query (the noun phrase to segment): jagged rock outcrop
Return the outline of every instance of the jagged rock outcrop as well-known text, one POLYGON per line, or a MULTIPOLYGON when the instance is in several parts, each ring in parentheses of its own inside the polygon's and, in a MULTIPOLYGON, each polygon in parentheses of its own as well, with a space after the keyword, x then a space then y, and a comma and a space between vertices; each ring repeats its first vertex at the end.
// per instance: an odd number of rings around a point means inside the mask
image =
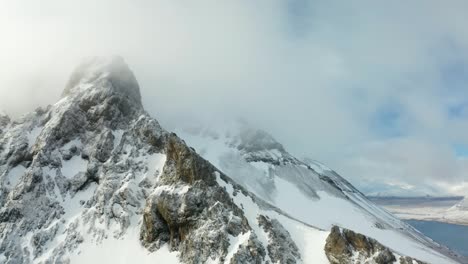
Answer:
POLYGON ((216 174, 220 172, 186 145, 176 135, 172 134, 167 138, 166 149, 167 161, 155 190, 149 197, 144 211, 141 238, 145 245, 152 250, 156 249, 162 244, 166 242, 170 243, 171 248, 180 252, 181 260, 187 263, 204 263, 210 259, 224 262, 228 253, 229 237, 237 237, 243 234, 250 233, 247 244, 239 249, 228 261, 232 263, 262 263, 265 256, 265 250, 252 231, 241 209, 235 205, 229 195, 216 183, 216 174))
MULTIPOLYGON (((326 241, 325 248, 325 252, 330 263, 335 264, 367 263, 384 264, 389 264, 396 263, 397 258, 392 251, 373 239, 352 231, 335 226, 334 225, 326 241)), ((400 262, 405 261, 408 263, 413 263, 413 260, 417 263, 423 263, 409 257, 399 257, 400 262)))
POLYGON ((109 60, 102 60, 91 78, 90 71, 80 75, 80 70, 84 70, 83 66, 74 74, 62 100, 55 105, 39 109, 10 124, 8 130, 2 134, 0 156, 1 193, 0 198, 0 251, 10 263, 30 263, 45 253, 51 244, 58 243, 55 247, 48 249, 47 256, 41 261, 48 262, 67 261, 69 253, 78 247, 84 238, 84 233, 78 231, 84 225, 97 241, 104 239, 107 235, 105 230, 111 218, 120 224, 119 233, 124 233, 129 224, 130 216, 136 214, 145 198, 144 188, 133 193, 129 185, 136 174, 141 174, 148 170, 147 164, 138 161, 161 151, 159 146, 152 141, 154 137, 161 138, 166 132, 161 129, 156 121, 147 116, 141 106, 138 87, 131 79, 131 71, 121 72, 127 67, 119 57, 109 60), (70 205, 71 201, 76 202, 73 206, 82 207, 77 210, 70 205), (56 241, 58 236, 64 236, 62 241, 56 241), (115 208, 122 208, 121 212, 116 212, 115 208), (74 218, 68 217, 72 214, 76 214, 74 218), (150 128, 152 134, 146 132, 150 128))
POLYGON ((427 263, 408 257, 400 257, 399 260, 400 264, 425 264, 427 263))
POLYGON ((298 262, 295 260, 300 260, 301 258, 298 247, 292 239, 288 231, 280 224, 278 220, 270 218, 266 216, 260 215, 258 218, 259 224, 264 230, 268 235, 271 242, 268 246, 268 253, 273 263, 280 263, 293 264, 298 262))

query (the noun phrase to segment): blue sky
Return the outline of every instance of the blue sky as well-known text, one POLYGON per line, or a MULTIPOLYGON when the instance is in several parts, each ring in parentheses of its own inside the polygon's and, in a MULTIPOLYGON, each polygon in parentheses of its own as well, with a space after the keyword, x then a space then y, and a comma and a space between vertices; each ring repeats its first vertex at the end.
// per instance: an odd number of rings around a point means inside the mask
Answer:
POLYGON ((391 103, 383 104, 379 109, 376 109, 375 115, 371 117, 370 124, 370 129, 376 134, 384 138, 399 137, 404 136, 405 131, 401 124, 402 115, 404 114, 403 106, 395 102, 391 103))
POLYGON ((457 157, 468 157, 468 145, 464 144, 453 144, 453 148, 457 157))

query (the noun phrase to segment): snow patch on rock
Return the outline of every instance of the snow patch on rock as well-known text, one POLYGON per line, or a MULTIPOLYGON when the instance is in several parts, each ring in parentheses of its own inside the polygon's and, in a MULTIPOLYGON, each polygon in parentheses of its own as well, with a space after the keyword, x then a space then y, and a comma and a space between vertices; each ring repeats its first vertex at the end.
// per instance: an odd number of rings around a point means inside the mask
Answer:
POLYGON ((22 165, 17 165, 17 166, 11 169, 6 176, 6 182, 8 186, 13 187, 17 185, 20 181, 21 177, 23 176, 26 171, 26 168, 22 165))
POLYGON ((42 129, 41 127, 34 127, 28 134, 27 136, 28 140, 28 145, 31 146, 35 144, 36 140, 40 133, 41 133, 42 129))
POLYGON ((88 161, 84 159, 79 156, 74 156, 69 160, 63 160, 62 162, 62 166, 61 170, 62 174, 63 175, 67 178, 71 178, 81 172, 84 173, 86 170, 88 163, 88 161))

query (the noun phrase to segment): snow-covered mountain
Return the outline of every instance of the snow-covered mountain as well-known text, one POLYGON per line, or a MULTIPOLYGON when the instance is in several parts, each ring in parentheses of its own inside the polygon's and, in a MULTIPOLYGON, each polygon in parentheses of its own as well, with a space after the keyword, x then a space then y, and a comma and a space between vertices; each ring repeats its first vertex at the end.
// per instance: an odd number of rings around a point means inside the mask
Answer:
POLYGON ((458 203, 447 210, 440 214, 440 218, 442 222, 445 222, 457 224, 468 225, 468 198, 464 197, 466 198, 459 202, 458 203))
POLYGON ((468 198, 465 197, 463 200, 458 203, 455 207, 461 210, 463 210, 468 211, 468 198))
POLYGON ((454 224, 461 225, 468 225, 468 215, 467 200, 459 197, 420 197, 416 198, 412 197, 369 197, 370 200, 383 207, 396 216, 401 219, 413 220, 432 221, 454 224))
POLYGON ((405 183, 398 184, 381 182, 378 180, 371 181, 367 180, 359 186, 359 190, 360 190, 369 197, 414 197, 412 198, 420 197, 433 196, 431 197, 449 196, 450 194, 445 192, 434 186, 429 186, 425 184, 417 185, 412 185, 405 183))
POLYGON ((200 130, 180 133, 189 145, 176 135, 165 130, 143 109, 139 87, 135 77, 120 57, 88 59, 73 73, 60 101, 51 106, 40 108, 16 121, 0 114, 0 263, 365 263, 456 263, 457 259, 446 249, 436 244, 372 203, 339 175, 317 162, 297 160, 267 133, 241 126, 222 130, 200 130))

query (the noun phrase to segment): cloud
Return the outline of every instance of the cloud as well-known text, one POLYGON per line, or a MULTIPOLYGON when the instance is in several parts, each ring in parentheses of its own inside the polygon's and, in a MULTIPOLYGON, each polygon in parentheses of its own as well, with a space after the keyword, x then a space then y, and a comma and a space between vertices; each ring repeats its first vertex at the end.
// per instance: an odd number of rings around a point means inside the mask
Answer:
POLYGON ((458 157, 449 146, 442 144, 436 144, 416 138, 395 138, 372 142, 360 145, 359 149, 350 149, 344 150, 336 163, 339 164, 337 169, 348 174, 351 182, 372 194, 384 194, 423 195, 427 194, 432 195, 464 194, 467 190, 466 185, 468 160, 464 157, 458 157), (375 188, 374 184, 382 185, 380 189, 375 188))
POLYGON ((15 116, 41 105, 53 103, 58 99, 69 74, 83 56, 118 54, 126 59, 139 80, 145 108, 168 128, 189 122, 207 122, 242 117, 271 132, 295 154, 311 156, 337 168, 347 177, 355 179, 376 179, 382 181, 391 177, 406 184, 422 179, 441 182, 441 190, 452 192, 461 170, 451 148, 455 144, 468 144, 468 122, 461 107, 457 116, 452 111, 468 101, 468 89, 464 89, 468 57, 468 19, 463 12, 468 6, 464 1, 394 1, 383 3, 372 1, 321 1, 294 0, 224 1, 138 0, 70 1, 46 0, 41 2, 21 0, 2 3, 0 10, 0 73, 0 107, 15 116), (356 163, 356 156, 372 163, 356 163))

